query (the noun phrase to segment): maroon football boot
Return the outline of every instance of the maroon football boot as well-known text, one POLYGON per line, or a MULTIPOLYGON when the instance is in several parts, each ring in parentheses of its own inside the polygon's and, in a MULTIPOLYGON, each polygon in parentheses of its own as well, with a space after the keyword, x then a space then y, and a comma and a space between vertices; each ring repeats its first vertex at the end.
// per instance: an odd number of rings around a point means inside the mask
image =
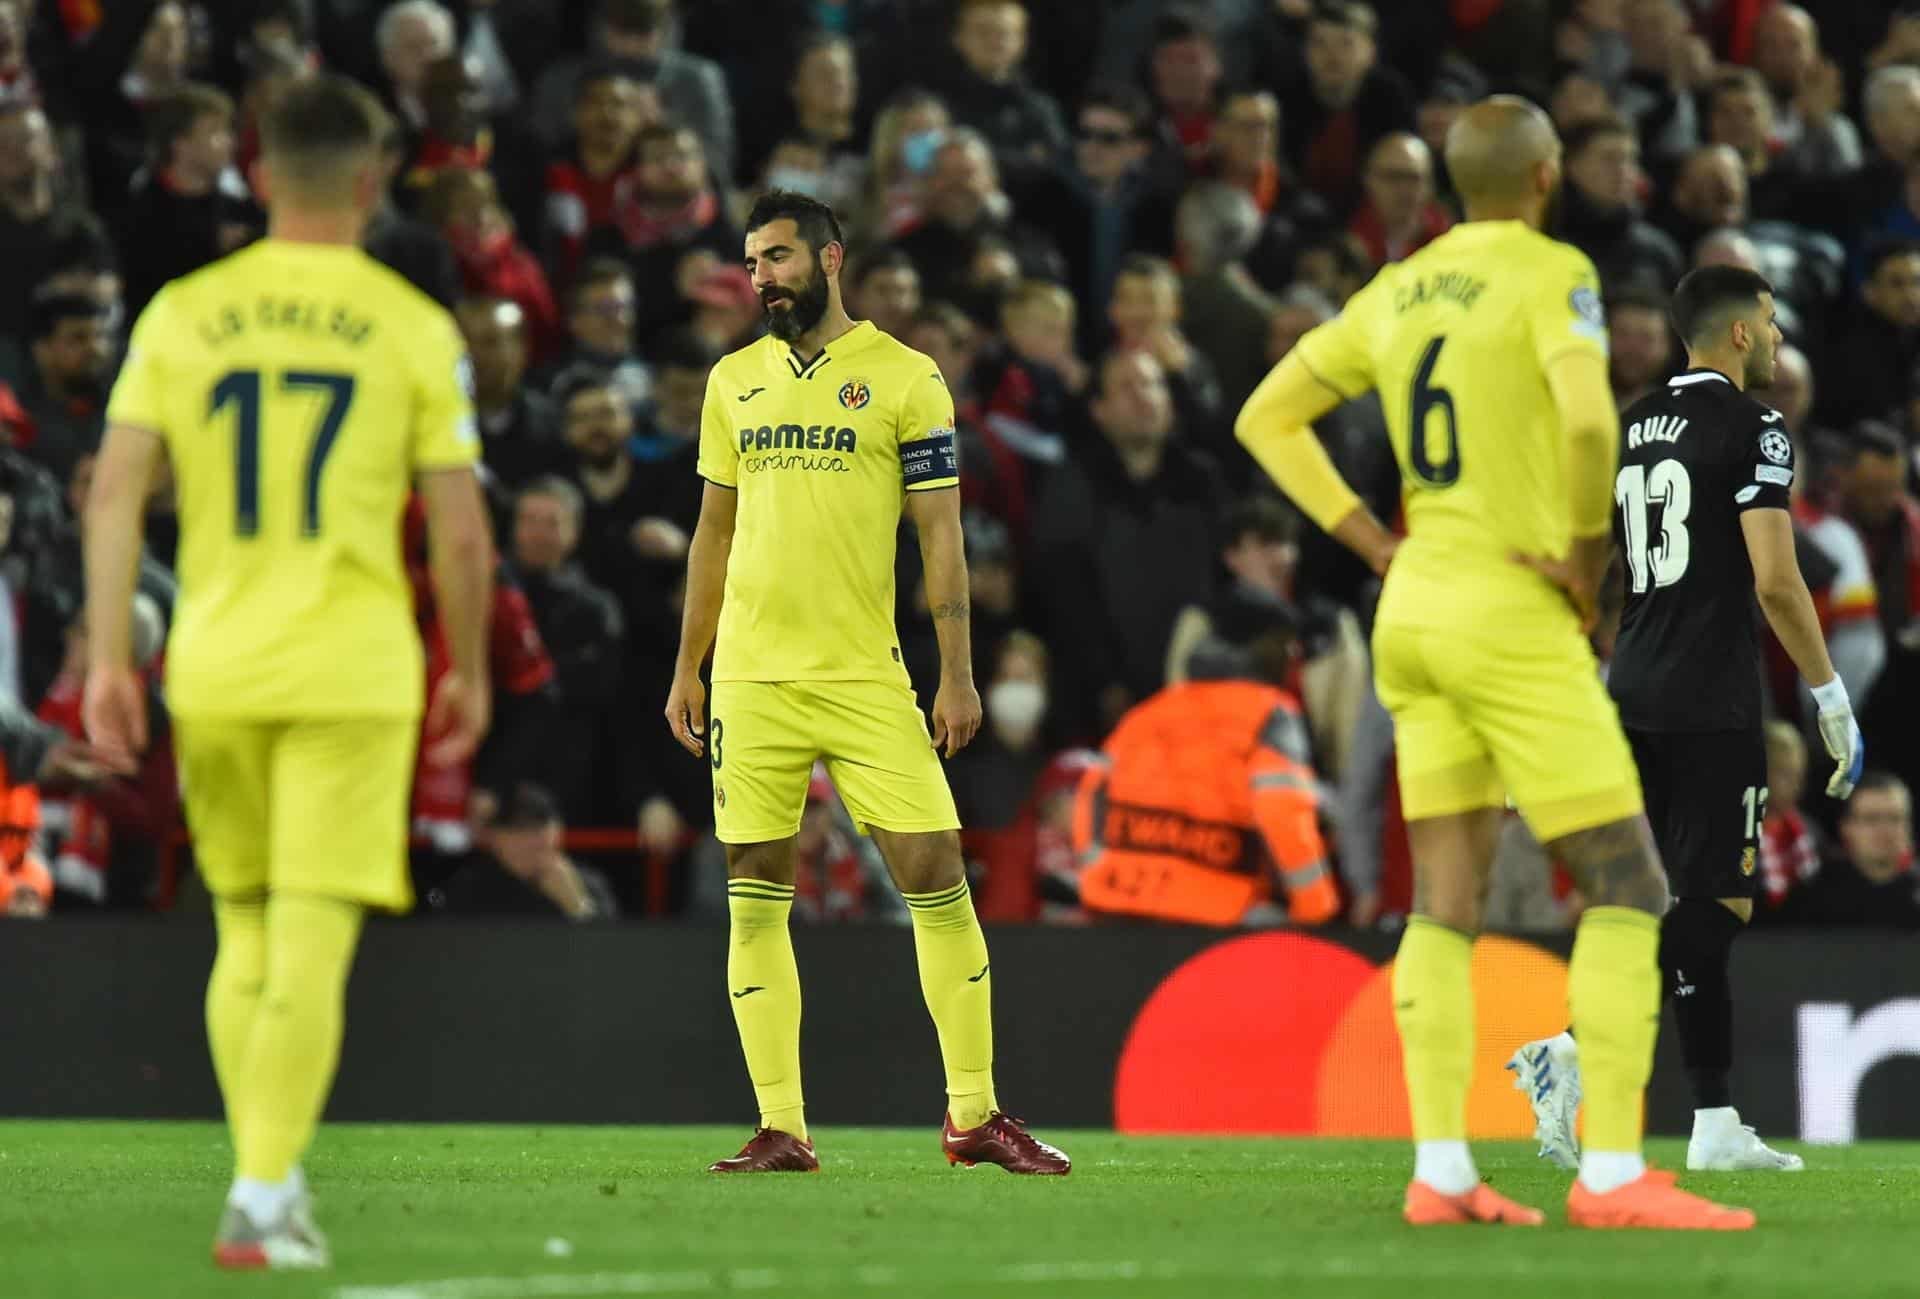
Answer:
POLYGON ((713 1163, 708 1171, 715 1173, 820 1172, 820 1165, 810 1140, 803 1140, 789 1133, 769 1128, 760 1128, 736 1156, 713 1163))
POLYGON ((963 1164, 968 1167, 984 1163, 998 1165, 1011 1173, 1038 1175, 1067 1175, 1072 1165, 1066 1153, 1030 1135, 1022 1121, 996 1111, 981 1126, 965 1131, 956 1129, 950 1114, 945 1117, 942 1136, 942 1147, 950 1164, 963 1164))

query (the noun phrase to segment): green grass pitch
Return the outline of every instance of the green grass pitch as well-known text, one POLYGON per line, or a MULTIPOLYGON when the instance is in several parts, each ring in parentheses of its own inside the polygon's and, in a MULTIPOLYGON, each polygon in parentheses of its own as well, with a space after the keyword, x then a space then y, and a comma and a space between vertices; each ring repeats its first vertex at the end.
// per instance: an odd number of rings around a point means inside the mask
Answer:
MULTIPOLYGON (((1759 1230, 1720 1237, 1577 1232, 1562 1226, 1565 1179, 1515 1143, 1480 1146, 1482 1173, 1508 1194, 1549 1208, 1546 1229, 1407 1229, 1396 1216, 1410 1155, 1400 1143, 1303 1140, 1146 1139, 1091 1132, 1050 1132, 1077 1160, 1069 1179, 1015 1179, 993 1168, 949 1169, 939 1155, 936 1131, 824 1129, 815 1134, 826 1169, 821 1176, 710 1177, 703 1165, 734 1150, 746 1133, 738 1129, 419 1126, 330 1126, 307 1163, 337 1263, 325 1274, 220 1275, 206 1258, 230 1164, 224 1130, 207 1123, 0 1123, 0 1294, 10 1299, 210 1299, 241 1295, 327 1299, 508 1299, 642 1295, 995 1296, 1237 1299, 1241 1296, 1467 1296, 1909 1296, 1920 1290, 1911 1226, 1920 1212, 1920 1144, 1810 1150, 1804 1175, 1691 1175, 1682 1183, 1760 1211, 1759 1230)), ((1684 1163, 1679 1143, 1658 1141, 1651 1154, 1671 1168, 1684 1163)))

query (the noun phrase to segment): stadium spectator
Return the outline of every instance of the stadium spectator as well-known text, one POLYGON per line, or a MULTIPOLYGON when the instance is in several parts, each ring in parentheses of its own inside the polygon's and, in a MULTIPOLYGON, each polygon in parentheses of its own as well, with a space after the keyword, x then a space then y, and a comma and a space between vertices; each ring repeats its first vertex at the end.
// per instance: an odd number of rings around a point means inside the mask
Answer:
POLYGON ((1093 346, 1121 260, 1129 250, 1166 254, 1172 252, 1172 196, 1150 167, 1149 111, 1145 98, 1131 86, 1095 86, 1081 99, 1076 120, 1076 138, 1069 162, 1030 173, 1013 196, 1016 208, 1032 216, 1065 257, 1067 282, 1083 308, 1081 345, 1093 346))
POLYGON ((1851 310, 1829 337, 1821 361, 1824 368, 1845 380, 1820 386, 1815 413, 1822 424, 1844 429, 1863 419, 1902 420, 1915 393, 1915 363, 1920 360, 1920 242, 1888 242, 1868 250, 1864 277, 1851 310))
POLYGON ((1825 925, 1863 926, 1920 930, 1920 878, 1914 871, 1912 808, 1909 787, 1898 777, 1884 771, 1868 771, 1859 782, 1840 820, 1840 856, 1824 864, 1812 884, 1798 895, 1795 917, 1825 925))
POLYGON ((1862 728, 1877 763, 1902 776, 1920 769, 1920 744, 1910 720, 1920 705, 1920 503, 1904 488, 1909 469, 1905 447, 1895 429, 1871 420, 1852 429, 1845 467, 1838 476, 1840 513, 1858 530, 1870 560, 1887 655, 1881 681, 1862 718, 1862 728))
POLYGON ((1304 45, 1305 76, 1281 83, 1284 150, 1295 174, 1343 218, 1360 199, 1361 163, 1381 136, 1413 127, 1413 99, 1401 76, 1378 62, 1378 19, 1372 6, 1355 0, 1325 0, 1315 5, 1308 20, 1304 45))
POLYGON ((1169 261, 1142 252, 1124 258, 1116 278, 1108 312, 1112 347, 1150 351, 1162 367, 1174 401, 1177 423, 1192 443, 1217 456, 1222 446, 1232 443, 1226 425, 1230 414, 1223 409, 1219 380, 1210 358, 1194 347, 1182 328, 1183 316, 1179 277, 1169 261))
POLYGON ((1566 72, 1555 85, 1547 106, 1557 129, 1564 135, 1615 113, 1613 96, 1606 85, 1595 77, 1576 69, 1566 72))
POLYGON ((21 12, 21 5, 14 0, 0 0, 0 107, 15 105, 38 105, 41 101, 41 86, 28 57, 26 25, 21 12))
POLYGON ((1054 470, 1037 506, 1034 551, 1038 588, 1048 614, 1048 639, 1056 665, 1052 696, 1062 708, 1062 734, 1076 739, 1099 734, 1161 686, 1170 631, 1179 608, 1212 592, 1217 550, 1213 540, 1222 485, 1212 461, 1191 447, 1177 424, 1164 369, 1149 352, 1121 350, 1101 361, 1090 411, 1098 436, 1083 443, 1074 457, 1054 470))
POLYGON ((731 265, 741 258, 742 238, 715 189, 699 136, 691 128, 668 121, 643 128, 638 140, 639 178, 626 201, 616 207, 618 237, 590 239, 589 250, 625 251, 637 293, 636 334, 643 338, 668 325, 683 323, 691 316, 691 308, 676 292, 678 270, 686 253, 703 248, 731 265))
POLYGON ((1280 123, 1278 101, 1267 91, 1240 91, 1229 95, 1223 105, 1213 171, 1214 176, 1247 192, 1254 199, 1263 219, 1255 247, 1248 252, 1249 267, 1262 283, 1277 289, 1292 274, 1294 258, 1302 242, 1331 228, 1334 224, 1326 203, 1316 194, 1298 184, 1277 158, 1276 149, 1280 123))
POLYGON ((556 376, 588 367, 604 372, 619 389, 636 417, 651 399, 653 380, 651 370, 635 351, 638 303, 633 274, 624 262, 611 258, 592 258, 580 267, 569 296, 566 320, 568 343, 554 370, 556 376))
POLYGON ((103 63, 111 61, 122 30, 131 33, 133 23, 140 23, 140 34, 123 66, 114 70, 108 83, 91 89, 101 100, 85 106, 92 127, 86 134, 88 195, 92 208, 112 228, 125 212, 134 178, 148 157, 147 110, 187 82, 191 54, 188 6, 173 0, 150 6, 128 5, 95 40, 105 47, 103 63))
POLYGON ((54 885, 52 875, 36 848, 35 839, 42 826, 41 803, 37 789, 31 784, 10 781, 0 793, 0 915, 17 918, 37 918, 46 916, 53 901, 54 885))
MULTIPOLYGON (((1219 102, 1223 68, 1215 30, 1202 12, 1189 5, 1171 6, 1155 20, 1146 62, 1148 87, 1159 112, 1158 132, 1173 150, 1175 167, 1191 174, 1204 174, 1221 144, 1220 128, 1224 106, 1219 102)), ((1276 107, 1272 134, 1265 139, 1267 156, 1273 156, 1278 145, 1276 107)))
POLYGON ((135 317, 166 281, 182 276, 251 241, 263 226, 247 186, 233 166, 235 147, 233 103, 227 95, 210 86, 189 82, 156 102, 147 112, 152 148, 148 169, 136 179, 119 242, 128 309, 135 317))
POLYGON ((904 337, 921 306, 920 278, 912 260, 901 250, 889 247, 878 250, 856 261, 847 286, 847 308, 852 318, 872 321, 875 327, 896 338, 904 337))
POLYGON ((1782 149, 1781 158, 1790 170, 1809 175, 1841 173, 1858 169, 1865 160, 1859 130, 1843 110, 1846 97, 1845 79, 1838 65, 1821 53, 1818 28, 1808 11, 1795 3, 1775 3, 1760 12, 1753 30, 1751 65, 1763 80, 1772 98, 1773 136, 1782 149))
POLYGON ((1608 303, 1609 353, 1610 378, 1616 403, 1621 410, 1648 393, 1673 371, 1673 344, 1664 297, 1648 290, 1635 288, 1611 296, 1608 303))
MULTIPOLYGON (((0 261, 10 268, 40 268, 48 272, 76 264, 111 265, 115 257, 106 232, 94 215, 62 195, 60 155, 47 116, 38 107, 16 102, 0 107, 0 261)), ((26 335, 33 281, 30 276, 14 274, 0 288, 0 337, 18 339, 26 335)))
POLYGON ((572 560, 580 538, 584 505, 579 490, 561 477, 539 477, 522 488, 516 498, 511 539, 511 559, 542 639, 554 664, 560 699, 544 745, 543 783, 558 801, 565 820, 577 824, 592 824, 594 772, 607 769, 614 727, 619 725, 618 693, 624 662, 624 623, 618 602, 603 588, 592 583, 572 560))
POLYGON ((675 330, 658 337, 651 348, 655 378, 655 399, 650 405, 647 419, 630 443, 636 459, 649 465, 654 478, 680 488, 681 507, 669 512, 675 517, 696 515, 700 484, 695 465, 707 380, 713 365, 723 353, 691 330, 675 330))
POLYGON ((573 460, 559 432, 559 416, 551 399, 525 383, 531 352, 527 315, 517 302, 496 295, 464 298, 455 311, 473 366, 473 400, 487 474, 503 495, 509 496, 538 477, 565 472, 573 460))
MULTIPOLYGON (((857 115, 859 99, 859 74, 852 42, 838 35, 820 35, 808 41, 795 59, 789 87, 791 122, 787 125, 784 114, 769 118, 782 124, 789 136, 813 147, 820 154, 821 164, 809 173, 795 168, 763 165, 765 188, 804 191, 838 208, 846 207, 857 193, 865 162, 857 115)), ((768 160, 770 151, 762 149, 761 157, 768 160)))
POLYGON ((1363 183, 1364 200, 1349 224, 1349 231, 1357 238, 1377 266, 1402 259, 1444 233, 1453 224, 1451 215, 1436 201, 1431 153, 1419 137, 1408 133, 1392 133, 1375 145, 1368 158, 1363 183))
POLYGON ((1576 67, 1604 86, 1615 86, 1624 78, 1631 61, 1631 52, 1624 35, 1624 12, 1620 0, 1573 0, 1572 4, 1561 6, 1564 14, 1554 30, 1554 53, 1562 64, 1576 67))
MULTIPOLYGON (((983 514, 1001 523, 1022 551, 1030 534, 1031 489, 1027 459, 987 419, 975 379, 976 360, 981 350, 981 332, 965 314, 948 303, 934 303, 922 308, 905 337, 907 344, 933 358, 955 402, 957 445, 963 462, 970 466, 961 483, 963 509, 970 514, 983 514)), ((979 600, 975 599, 976 648, 981 642, 979 600)))
POLYGON ((979 313, 986 305, 971 285, 977 256, 993 241, 997 240, 1014 254, 1017 275, 1037 279, 1063 280, 1066 268, 1058 250, 1044 234, 1016 219, 1011 201, 1002 188, 991 149, 984 136, 964 127, 949 131, 935 153, 925 192, 926 222, 897 241, 918 267, 926 297, 955 302, 979 313))
POLYGON ((588 52, 552 61, 541 76, 533 95, 532 126, 540 142, 549 147, 562 147, 568 131, 578 83, 589 68, 611 62, 638 72, 649 69, 667 118, 686 126, 699 138, 701 155, 716 186, 724 189, 735 175, 736 156, 735 113, 721 69, 709 59, 668 45, 668 36, 675 17, 673 0, 604 0, 588 52))
POLYGON ((1629 122, 1612 114, 1575 126, 1564 135, 1565 180, 1559 234, 1591 257, 1609 296, 1633 283, 1662 293, 1677 283, 1686 266, 1682 253, 1670 237, 1641 217, 1639 195, 1639 143, 1629 122))
POLYGON ((970 829, 1001 830, 1013 823, 1026 809, 1040 777, 1053 756, 1042 741, 1047 711, 1048 654, 1044 643, 1029 632, 1012 631, 986 660, 993 665, 982 692, 986 723, 974 742, 951 762, 948 772, 962 824, 970 829))
POLYGON ((1057 284, 1025 280, 1005 295, 1000 312, 1002 345, 978 367, 977 376, 987 423, 1006 441, 1030 456, 1050 462, 1060 457, 1059 438, 1067 430, 1074 414, 1074 400, 1086 387, 1090 371, 1077 354, 1074 343, 1076 310, 1073 297, 1057 284))
POLYGON ((453 250, 434 228, 402 211, 393 199, 393 190, 405 158, 405 139, 399 127, 391 125, 383 146, 383 194, 368 220, 362 243, 369 253, 450 311, 462 293, 462 273, 453 250))
POLYGON ((489 167, 494 155, 494 135, 487 123, 486 103, 476 67, 464 56, 454 55, 436 60, 427 67, 422 87, 423 117, 401 179, 402 201, 416 204, 442 173, 449 171, 479 172, 489 167))
POLYGON ((441 170, 425 194, 422 213, 454 250, 465 294, 506 298, 516 304, 524 314, 534 363, 545 363, 559 347, 560 317, 544 269, 518 236, 490 171, 452 167, 441 170))
POLYGON ((951 120, 942 101, 925 89, 911 88, 899 92, 877 115, 871 135, 869 164, 859 200, 852 211, 849 227, 856 243, 889 241, 917 227, 924 218, 927 181, 951 120))
POLYGON ((1237 410, 1269 368, 1264 341, 1272 302, 1247 268, 1245 259, 1260 238, 1261 216, 1252 199, 1237 187, 1221 182, 1202 182, 1190 187, 1179 203, 1175 219, 1176 263, 1183 271, 1180 287, 1184 326, 1195 348, 1211 360, 1218 373, 1223 409, 1237 410))
POLYGON ((1783 911, 1792 896, 1816 877, 1821 865, 1815 834, 1799 808, 1806 786, 1807 756, 1805 740, 1794 724, 1775 719, 1765 725, 1768 772, 1768 810, 1762 826, 1759 848, 1761 887, 1755 919, 1783 911))
POLYGON ((1691 255, 1702 239, 1717 229, 1744 226, 1748 216, 1748 192, 1746 171, 1737 151, 1727 145, 1704 145, 1691 152, 1681 164, 1670 187, 1665 204, 1655 218, 1684 254, 1691 255))
POLYGON ((956 58, 936 60, 929 86, 942 97, 955 122, 979 132, 1009 175, 1025 167, 1045 167, 1066 156, 1069 140, 1060 108, 1050 95, 1027 82, 1020 69, 1028 48, 1029 13, 1022 0, 960 0, 955 8, 950 42, 956 58))
POLYGON ((436 0, 399 0, 382 12, 374 35, 379 61, 386 80, 386 101, 410 136, 419 134, 427 125, 426 87, 430 67, 456 54, 456 28, 452 13, 436 0))
POLYGON ((33 305, 30 362, 5 416, 13 445, 65 483, 80 458, 97 451, 103 431, 104 402, 116 359, 110 312, 93 299, 69 294, 37 299, 33 305))
POLYGON ((1282 685, 1292 671, 1294 623, 1283 602, 1246 596, 1190 679, 1157 692, 1126 713, 1101 747, 1106 763, 1081 783, 1073 822, 1075 855, 1084 865, 1079 880, 1080 900, 1089 912, 1206 925, 1322 923, 1338 913, 1340 900, 1317 823, 1319 801, 1307 734, 1296 700, 1282 685))
POLYGON ((1716 64, 1710 46, 1691 31, 1691 17, 1681 0, 1627 0, 1625 32, 1630 54, 1629 70, 1619 92, 1619 110, 1634 124, 1647 154, 1659 162, 1677 159, 1695 148, 1701 139, 1694 93, 1710 79, 1716 64))
POLYGON ((612 225, 621 190, 638 182, 636 145, 642 128, 660 119, 661 111, 656 89, 621 67, 610 65, 586 71, 580 78, 573 108, 572 152, 547 165, 544 181, 544 247, 561 285, 569 285, 590 236, 612 225))

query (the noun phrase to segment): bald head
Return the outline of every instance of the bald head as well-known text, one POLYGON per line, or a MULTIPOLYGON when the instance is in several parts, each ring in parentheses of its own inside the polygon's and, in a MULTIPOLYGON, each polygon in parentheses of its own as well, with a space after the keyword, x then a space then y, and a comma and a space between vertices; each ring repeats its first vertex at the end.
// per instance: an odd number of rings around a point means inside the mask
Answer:
POLYGON ((1557 183, 1561 147, 1548 115, 1532 103, 1516 96, 1498 95, 1478 102, 1462 113, 1448 133, 1445 150, 1448 172, 1470 211, 1480 206, 1508 209, 1542 205, 1557 183))

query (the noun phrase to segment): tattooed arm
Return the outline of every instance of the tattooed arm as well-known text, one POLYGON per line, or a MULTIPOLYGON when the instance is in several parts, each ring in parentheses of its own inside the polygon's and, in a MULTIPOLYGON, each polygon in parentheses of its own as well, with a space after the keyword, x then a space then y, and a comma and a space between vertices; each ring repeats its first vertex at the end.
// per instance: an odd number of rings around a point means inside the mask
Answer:
POLYGON ((933 744, 951 758, 973 738, 981 722, 982 708, 973 677, 968 596, 969 584, 965 558, 959 490, 947 489, 908 492, 908 508, 918 531, 928 602, 936 630, 941 658, 941 679, 933 707, 933 744))

